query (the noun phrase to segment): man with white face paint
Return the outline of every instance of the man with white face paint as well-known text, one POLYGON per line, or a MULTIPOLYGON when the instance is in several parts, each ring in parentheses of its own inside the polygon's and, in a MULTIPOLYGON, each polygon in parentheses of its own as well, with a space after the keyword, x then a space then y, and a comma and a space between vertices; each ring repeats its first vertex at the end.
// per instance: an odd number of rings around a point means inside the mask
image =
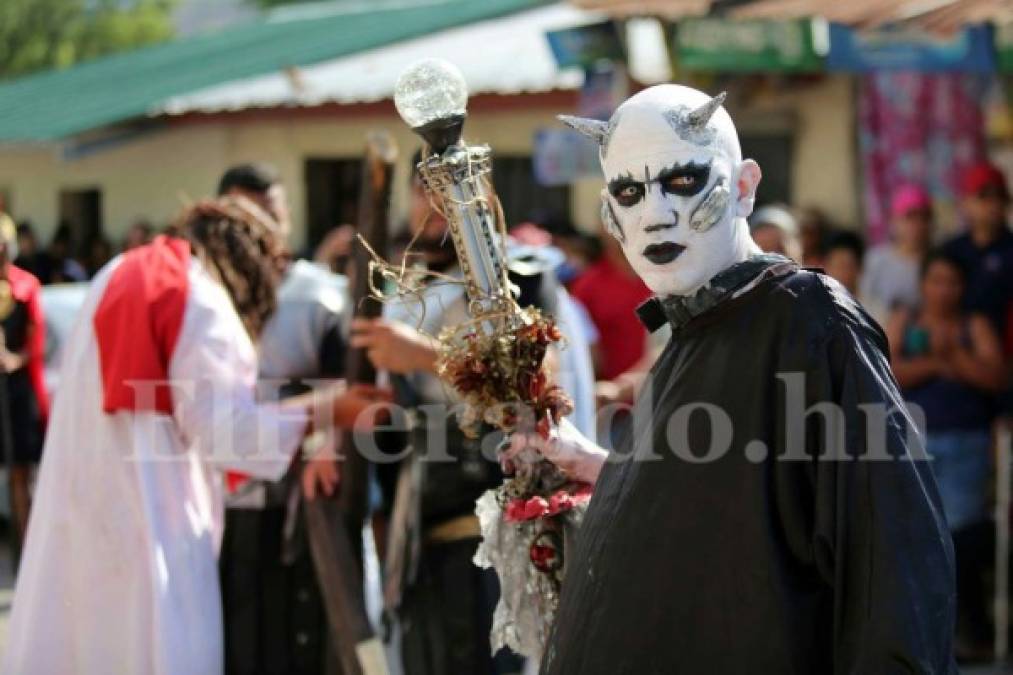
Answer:
POLYGON ((880 328, 836 282, 780 256, 761 253, 750 238, 745 218, 751 213, 761 169, 751 160, 743 160, 735 128, 719 97, 676 85, 661 85, 632 96, 607 122, 566 117, 562 120, 598 142, 607 186, 601 195, 604 221, 655 296, 637 311, 651 331, 669 323, 673 336, 652 370, 633 412, 633 429, 610 456, 566 425, 546 441, 536 434, 515 434, 506 457, 536 449, 575 479, 595 483, 595 492, 567 565, 560 606, 542 664, 543 675, 711 673, 956 673, 952 655, 954 601, 953 556, 934 480, 889 368, 885 338, 880 328))
POLYGON ((651 88, 626 102, 608 123, 566 117, 562 120, 599 141, 601 161, 608 185, 602 192, 602 216, 611 234, 619 240, 633 268, 658 296, 685 296, 704 286, 715 273, 760 251, 745 228, 738 227, 739 220, 750 214, 761 170, 753 160, 742 160, 735 128, 728 114, 720 107, 724 94, 712 99, 703 93, 675 85, 651 88), (673 95, 686 102, 673 108, 671 102, 673 95), (696 111, 688 106, 698 102, 696 111))

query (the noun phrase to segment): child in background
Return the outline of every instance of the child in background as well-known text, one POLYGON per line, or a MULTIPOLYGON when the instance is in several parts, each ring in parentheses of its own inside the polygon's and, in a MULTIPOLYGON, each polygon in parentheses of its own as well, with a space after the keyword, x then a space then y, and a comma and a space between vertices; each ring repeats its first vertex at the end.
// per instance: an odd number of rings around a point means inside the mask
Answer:
POLYGON ((865 246, 860 236, 850 231, 842 231, 831 235, 826 245, 823 265, 825 272, 843 285, 853 297, 857 297, 859 281, 861 277, 865 246))

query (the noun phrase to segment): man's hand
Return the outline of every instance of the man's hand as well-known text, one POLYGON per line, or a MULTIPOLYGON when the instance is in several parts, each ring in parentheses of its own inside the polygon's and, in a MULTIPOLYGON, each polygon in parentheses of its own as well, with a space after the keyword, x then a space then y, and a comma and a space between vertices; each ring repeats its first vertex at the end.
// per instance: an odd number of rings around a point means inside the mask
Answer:
POLYGON ((370 407, 382 403, 390 403, 393 399, 393 395, 390 389, 364 384, 356 384, 337 396, 332 401, 333 422, 335 427, 343 429, 350 429, 358 431, 368 431, 374 428, 376 424, 386 417, 387 409, 377 409, 374 414, 366 414, 370 407))
MULTIPOLYGON (((356 384, 346 389, 341 384, 323 393, 308 394, 311 398, 312 423, 303 447, 308 455, 300 479, 304 496, 308 499, 314 499, 320 491, 328 498, 333 495, 339 482, 338 449, 341 439, 336 429, 369 431, 388 416, 388 409, 379 408, 371 412, 370 407, 392 401, 393 395, 389 389, 365 384, 356 384)), ((287 405, 299 405, 299 401, 290 400, 287 405)))
POLYGON ((939 326, 933 326, 930 332, 930 351, 932 355, 945 360, 951 358, 953 351, 959 347, 961 343, 961 331, 960 326, 943 325, 939 326))
POLYGON ((21 355, 11 352, 4 347, 0 347, 0 373, 12 373, 23 367, 25 360, 21 355))
POLYGON ((354 225, 344 224, 333 229, 327 234, 314 252, 314 261, 325 265, 332 268, 336 262, 344 258, 348 258, 351 253, 356 231, 354 225))
POLYGON ((600 380, 595 382, 594 389, 595 393, 596 409, 600 409, 606 406, 632 402, 633 393, 631 388, 626 387, 623 383, 616 380, 600 380))
POLYGON ((22 355, 12 352, 7 349, 5 335, 2 328, 0 328, 0 373, 12 373, 18 370, 25 365, 26 360, 22 355))
POLYGON ((399 374, 405 374, 418 371, 435 372, 437 349, 435 341, 407 325, 399 322, 382 319, 357 319, 352 322, 351 347, 366 349, 368 357, 376 368, 399 374))
POLYGON ((608 405, 632 403, 637 393, 641 388, 648 375, 648 370, 641 370, 635 367, 610 380, 600 380, 595 383, 596 408, 601 408, 608 405))
POLYGON ((535 451, 556 466, 573 480, 594 484, 608 455, 607 451, 585 437, 568 421, 568 420, 563 419, 558 428, 552 430, 548 439, 535 432, 519 432, 512 435, 510 446, 501 453, 501 461, 508 472, 515 460, 525 453, 535 451))
POLYGON ((300 480, 304 497, 308 500, 316 498, 318 491, 327 497, 332 497, 340 481, 340 469, 338 465, 338 452, 341 442, 341 436, 332 431, 317 431, 310 434, 303 443, 303 450, 307 456, 301 474, 300 480))
POLYGON ((312 500, 316 498, 318 491, 327 497, 333 496, 340 479, 340 474, 337 461, 332 458, 324 457, 310 460, 305 463, 301 477, 302 488, 304 497, 308 500, 312 500))

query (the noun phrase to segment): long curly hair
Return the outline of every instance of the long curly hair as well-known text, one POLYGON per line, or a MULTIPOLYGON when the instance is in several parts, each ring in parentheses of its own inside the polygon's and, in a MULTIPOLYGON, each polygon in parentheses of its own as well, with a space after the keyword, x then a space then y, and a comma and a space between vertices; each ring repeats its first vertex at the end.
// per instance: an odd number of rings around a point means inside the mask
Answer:
POLYGON ((189 206, 177 222, 179 235, 188 240, 194 253, 209 272, 218 278, 230 297, 234 307, 249 335, 254 339, 258 338, 267 321, 276 309, 276 292, 280 277, 282 244, 279 226, 269 215, 249 200, 242 197, 226 196, 211 200, 205 200, 189 206))

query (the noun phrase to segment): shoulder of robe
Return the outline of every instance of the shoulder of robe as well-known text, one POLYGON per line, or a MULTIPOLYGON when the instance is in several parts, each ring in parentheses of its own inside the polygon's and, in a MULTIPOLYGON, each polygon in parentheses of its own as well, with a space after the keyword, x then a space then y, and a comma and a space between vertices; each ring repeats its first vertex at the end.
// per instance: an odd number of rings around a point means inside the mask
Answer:
POLYGON ((240 319, 225 287, 208 273, 196 258, 191 261, 188 272, 189 286, 186 306, 187 320, 200 327, 195 334, 206 337, 205 327, 212 325, 227 329, 224 334, 234 331, 245 333, 240 319))
POLYGON ((821 271, 809 269, 801 269, 787 275, 777 282, 775 293, 778 303, 784 303, 785 314, 798 329, 810 334, 810 340, 820 341, 829 339, 843 330, 855 336, 870 341, 886 352, 886 338, 881 328, 854 297, 837 281, 821 271))

